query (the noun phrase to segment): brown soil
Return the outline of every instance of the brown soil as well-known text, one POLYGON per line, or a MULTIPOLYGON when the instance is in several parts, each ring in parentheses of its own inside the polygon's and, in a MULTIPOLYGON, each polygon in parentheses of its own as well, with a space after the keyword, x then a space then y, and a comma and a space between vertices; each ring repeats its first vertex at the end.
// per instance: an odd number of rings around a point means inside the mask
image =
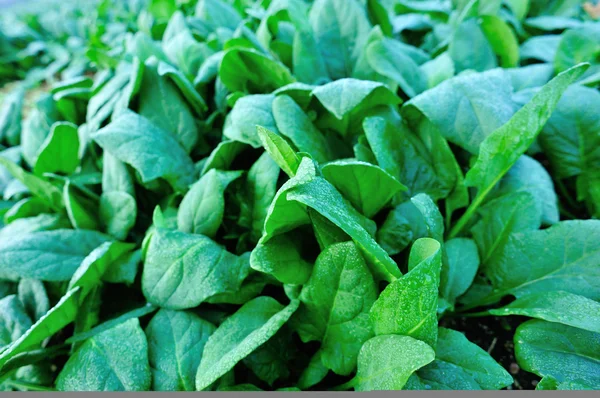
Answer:
POLYGON ((440 325, 446 327, 463 332, 470 341, 476 344, 485 350, 508 371, 514 377, 514 384, 507 389, 518 390, 530 390, 534 389, 540 379, 538 376, 520 369, 514 355, 514 348, 513 339, 514 333, 518 325, 523 322, 524 318, 514 317, 486 317, 484 318, 450 318, 441 320, 440 325))

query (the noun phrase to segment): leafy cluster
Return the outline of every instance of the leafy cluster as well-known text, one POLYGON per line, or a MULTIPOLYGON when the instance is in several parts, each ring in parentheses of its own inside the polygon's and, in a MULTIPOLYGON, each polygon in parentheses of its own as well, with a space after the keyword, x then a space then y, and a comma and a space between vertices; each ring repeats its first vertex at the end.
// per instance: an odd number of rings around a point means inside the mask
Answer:
POLYGON ((600 389, 600 220, 600 44, 599 6, 577 0, 107 0, 26 6, 0 15, 0 84, 4 84, 0 118, 0 390, 295 390, 510 389, 514 378, 486 349, 468 340, 455 323, 484 324, 494 317, 515 316, 514 353, 519 367, 540 377, 539 389, 600 389))

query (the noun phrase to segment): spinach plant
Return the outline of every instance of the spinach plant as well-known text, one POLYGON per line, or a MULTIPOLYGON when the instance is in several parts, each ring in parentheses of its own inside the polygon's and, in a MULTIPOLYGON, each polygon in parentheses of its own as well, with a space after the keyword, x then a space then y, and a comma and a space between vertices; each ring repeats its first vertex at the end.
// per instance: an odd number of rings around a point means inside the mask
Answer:
POLYGON ((91 1, 25 0, 0 12, 0 390, 148 391, 377 390, 600 389, 600 4, 595 0, 103 0, 91 1))

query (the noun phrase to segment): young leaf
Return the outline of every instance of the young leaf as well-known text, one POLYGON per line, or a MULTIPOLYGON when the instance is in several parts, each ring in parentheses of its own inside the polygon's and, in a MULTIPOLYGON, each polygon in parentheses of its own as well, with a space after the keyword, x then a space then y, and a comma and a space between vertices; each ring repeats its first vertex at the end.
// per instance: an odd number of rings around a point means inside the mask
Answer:
POLYGON ((34 279, 20 279, 18 286, 18 297, 29 316, 31 320, 35 322, 45 315, 50 310, 50 303, 44 286, 42 282, 34 279))
POLYGON ((373 337, 364 344, 358 356, 358 368, 356 377, 351 381, 351 385, 358 391, 387 390, 400 390, 405 385, 411 374, 434 360, 435 356, 434 350, 424 342, 405 336, 392 334, 373 337))
POLYGON ((308 153, 318 162, 326 162, 332 158, 331 152, 325 136, 316 128, 310 119, 304 112, 300 106, 290 97, 286 95, 278 95, 273 102, 273 115, 278 129, 280 133, 291 141, 299 151, 308 153))
POLYGON ((376 335, 396 334, 409 336, 423 341, 432 346, 436 345, 438 328, 437 321, 438 292, 441 264, 441 247, 438 241, 428 238, 421 238, 414 243, 409 258, 409 272, 386 287, 371 309, 370 316, 374 331, 376 335))
POLYGON ((305 260, 302 256, 299 243, 288 234, 282 234, 274 237, 265 242, 261 240, 253 250, 250 257, 250 265, 255 270, 272 276, 279 281, 287 284, 300 285, 306 283, 312 271, 312 264, 305 260))
POLYGON ((465 213, 450 232, 449 237, 457 236, 492 189, 509 170, 518 159, 531 145, 550 116, 567 87, 582 75, 588 69, 589 64, 581 64, 561 73, 546 85, 522 108, 506 123, 491 134, 482 142, 477 160, 475 164, 466 175, 465 185, 477 188, 477 196, 465 213), (511 146, 510 150, 506 149, 511 146))
POLYGON ((85 230, 70 230, 64 229, 62 230, 35 232, 17 236, 8 237, 0 242, 0 272, 4 278, 32 278, 47 281, 64 281, 69 280, 84 258, 94 249, 101 244, 109 240, 108 237, 98 232, 85 230))
POLYGON ((73 173, 79 164, 79 139, 76 126, 70 123, 55 123, 40 150, 33 170, 36 175, 40 176, 46 173, 58 173, 69 174, 73 173))
POLYGON ((464 372, 472 377, 479 385, 481 389, 485 390, 500 389, 509 386, 513 381, 508 372, 504 369, 484 350, 471 342, 461 333, 450 329, 440 328, 438 334, 438 340, 436 348, 436 360, 457 366, 464 372))
POLYGON ((363 343, 373 336, 369 319, 369 310, 376 299, 377 289, 375 282, 362 256, 353 242, 347 242, 332 245, 325 249, 318 257, 309 280, 304 286, 299 297, 301 305, 295 315, 296 328, 303 341, 317 340, 322 342, 320 350, 322 364, 338 374, 348 375, 355 369, 358 353, 363 343))
POLYGON ((22 335, 7 348, 0 353, 0 368, 9 360, 19 354, 34 348, 63 328, 67 325, 75 320, 76 315, 79 303, 79 288, 68 291, 59 301, 56 305, 35 323, 22 335))
POLYGON ((576 221, 563 221, 550 228, 544 230, 521 232, 510 235, 508 241, 493 267, 486 268, 486 274, 495 288, 489 298, 497 300, 508 293, 520 297, 527 294, 553 290, 562 290, 596 300, 600 299, 599 279, 600 273, 596 266, 600 253, 600 242, 595 238, 600 230, 600 220, 578 220, 576 221), (545 261, 538 261, 541 257, 545 261))
POLYGON ((330 162, 322 167, 323 176, 339 190, 353 205, 357 209, 367 217, 372 218, 385 206, 389 203, 394 196, 401 191, 406 191, 407 189, 389 174, 379 167, 363 162, 347 160, 337 160, 339 161, 330 162), (373 189, 374 186, 380 189, 373 189))
POLYGON ((600 368, 600 334, 575 328, 570 326, 538 320, 532 320, 522 324, 517 328, 514 339, 515 345, 515 355, 520 367, 541 377, 552 377, 561 382, 580 380, 592 386, 600 386, 600 378, 599 374, 600 368))
POLYGON ((213 238, 216 234, 223 220, 223 216, 225 209, 224 193, 228 185, 233 181, 241 176, 242 172, 238 171, 232 171, 226 172, 213 169, 207 172, 199 181, 192 185, 180 204, 177 216, 178 229, 183 232, 189 233, 200 234, 213 238))
POLYGON ((201 362, 196 375, 196 390, 204 390, 230 370, 240 361, 270 339, 283 326, 298 307, 298 301, 293 301, 285 308, 273 298, 263 296, 255 298, 244 305, 234 314, 219 326, 206 343, 203 353, 201 362))
POLYGON ((152 372, 152 389, 156 391, 195 391, 195 375, 201 360, 204 347, 209 337, 216 329, 212 324, 189 312, 162 309, 152 318, 145 331, 148 341, 148 353, 150 368, 152 372))
POLYGON ((290 178, 294 177, 300 164, 300 159, 290 145, 281 137, 268 129, 258 125, 256 128, 261 142, 266 151, 278 165, 290 178))
POLYGON ((447 270, 442 269, 440 285, 440 297, 444 299, 451 305, 453 305, 457 297, 465 293, 472 283, 479 269, 480 260, 476 244, 472 240, 465 238, 456 238, 445 242, 444 246, 448 257, 447 270))
POLYGON ((349 235, 361 250, 376 278, 391 281, 395 279, 401 275, 397 265, 376 242, 364 226, 363 221, 358 212, 350 205, 346 203, 339 192, 323 178, 315 177, 312 181, 291 187, 287 194, 287 200, 301 203, 315 210, 327 218, 349 235))
POLYGON ((521 297, 502 308, 488 310, 489 313, 496 316, 508 316, 512 315, 527 316, 548 321, 562 324, 593 332, 600 333, 600 303, 577 294, 561 291, 549 291, 529 294, 521 297))
POLYGON ((0 165, 6 168, 10 173, 15 178, 25 185, 30 192, 56 211, 63 211, 64 205, 62 191, 51 183, 26 171, 14 163, 4 157, 0 156, 0 165))
POLYGON ((148 362, 148 346, 146 338, 137 319, 132 319, 105 331, 89 339, 71 356, 58 376, 56 381, 57 389, 63 391, 144 391, 150 389, 151 379, 150 368, 148 362))
POLYGON ((121 161, 130 165, 139 172, 144 183, 150 182, 159 178, 165 178, 175 190, 184 191, 194 180, 194 169, 192 161, 179 144, 170 134, 159 128, 143 117, 128 111, 119 116, 108 125, 92 135, 93 140, 97 142, 103 149, 121 161), (164 152, 161 148, 169 148, 169 152, 164 152))
POLYGON ((176 309, 194 308, 213 295, 228 292, 234 292, 240 289, 241 284, 249 272, 247 261, 228 252, 209 238, 202 235, 187 234, 179 231, 173 231, 159 228, 152 234, 145 253, 145 262, 142 277, 142 290, 148 301, 165 308, 176 309))

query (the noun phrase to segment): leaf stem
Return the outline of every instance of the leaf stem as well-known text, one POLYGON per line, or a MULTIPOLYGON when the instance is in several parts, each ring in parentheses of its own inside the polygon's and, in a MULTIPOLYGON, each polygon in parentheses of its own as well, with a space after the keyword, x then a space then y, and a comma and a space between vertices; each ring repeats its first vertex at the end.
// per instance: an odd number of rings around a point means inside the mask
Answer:
POLYGON ((484 200, 486 195, 481 194, 476 196, 474 200, 465 212, 451 229, 449 232, 447 239, 449 240, 454 238, 459 235, 468 223, 477 210, 484 200))

